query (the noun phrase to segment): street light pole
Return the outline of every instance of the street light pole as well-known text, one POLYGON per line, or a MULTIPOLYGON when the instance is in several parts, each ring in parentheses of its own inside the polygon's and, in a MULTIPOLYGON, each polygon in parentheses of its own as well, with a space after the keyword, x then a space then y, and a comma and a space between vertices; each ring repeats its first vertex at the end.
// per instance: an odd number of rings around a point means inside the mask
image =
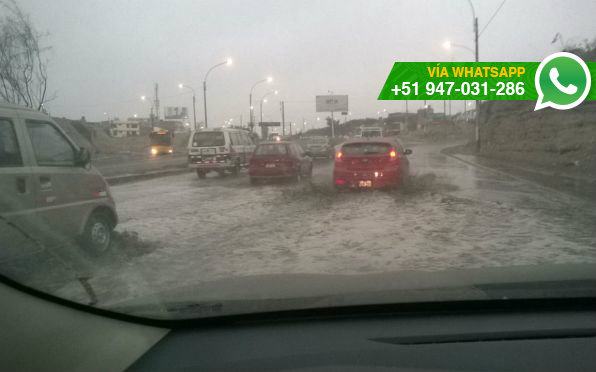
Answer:
POLYGON ((196 131, 197 130, 196 117, 196 98, 194 92, 193 93, 193 98, 192 96, 193 102, 193 127, 196 131))
POLYGON ((204 107, 204 127, 207 128, 208 128, 208 120, 207 105, 206 90, 207 92, 206 83, 206 76, 205 79, 203 82, 203 89, 204 107))
MULTIPOLYGON (((481 147, 480 139, 479 124, 479 113, 480 101, 476 100, 475 106, 476 110, 475 117, 475 132, 476 148, 476 152, 479 152, 481 147)), ((478 31, 478 18, 476 17, 472 3, 470 0, 470 4, 472 8, 474 20, 475 45, 475 62, 479 62, 479 44, 478 40, 479 36, 478 31)))
POLYGON ((268 83, 272 82, 273 78, 269 76, 265 79, 260 80, 254 83, 251 88, 249 95, 249 128, 250 132, 253 132, 254 126, 254 108, 252 102, 252 97, 254 89, 258 84, 266 82, 268 83))
POLYGON ((179 88, 185 88, 191 90, 193 95, 192 94, 193 110, 193 126, 194 130, 197 130, 196 115, 196 93, 193 87, 190 86, 185 84, 179 84, 179 88))
MULTIPOLYGON (((479 62, 479 38, 478 21, 472 1, 468 0, 472 12, 473 18, 473 22, 474 40, 475 46, 474 50, 464 45, 457 44, 453 44, 447 40, 444 44, 444 47, 448 49, 452 46, 460 47, 468 50, 474 53, 475 58, 475 62, 479 62)), ((475 139, 476 151, 479 152, 481 145, 480 139, 479 118, 479 113, 480 101, 476 99, 475 104, 475 139)))
POLYGON ((268 101, 266 99, 262 99, 260 102, 260 123, 264 122, 263 121, 262 111, 263 107, 263 103, 268 101))
POLYGON ((207 104, 207 97, 206 99, 207 86, 206 82, 209 75, 212 70, 218 67, 224 65, 228 65, 229 67, 232 63, 232 60, 233 59, 229 58, 225 61, 217 64, 213 66, 209 69, 205 75, 203 82, 203 87, 204 109, 204 114, 205 128, 208 128, 208 123, 207 104))
POLYGON ((262 110, 263 112, 263 103, 267 103, 267 101, 266 97, 267 97, 272 94, 278 95, 278 91, 276 90, 274 91, 270 91, 268 92, 264 95, 263 96, 260 101, 260 123, 264 122, 263 121, 262 110))

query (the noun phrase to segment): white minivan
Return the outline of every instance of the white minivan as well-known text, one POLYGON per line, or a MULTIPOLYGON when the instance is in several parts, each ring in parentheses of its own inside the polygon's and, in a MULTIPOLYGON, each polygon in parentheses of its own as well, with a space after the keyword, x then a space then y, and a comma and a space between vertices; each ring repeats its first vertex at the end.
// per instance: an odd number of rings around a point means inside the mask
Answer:
POLYGON ((81 247, 93 256, 99 256, 105 254, 111 246, 112 232, 118 221, 115 206, 107 182, 98 171, 90 163, 90 154, 86 149, 78 146, 49 116, 37 111, 19 106, 0 103, 0 226, 0 250, 5 250, 12 242, 1 233, 11 228, 33 239, 45 247, 63 246, 66 241, 79 240, 81 247))
POLYGON ((255 144, 250 135, 248 130, 228 128, 216 128, 212 129, 204 129, 192 132, 188 144, 188 161, 189 167, 194 168, 199 178, 205 178, 207 173, 211 171, 216 171, 221 175, 228 171, 235 175, 239 174, 240 169, 248 166, 251 157, 255 149, 255 144))

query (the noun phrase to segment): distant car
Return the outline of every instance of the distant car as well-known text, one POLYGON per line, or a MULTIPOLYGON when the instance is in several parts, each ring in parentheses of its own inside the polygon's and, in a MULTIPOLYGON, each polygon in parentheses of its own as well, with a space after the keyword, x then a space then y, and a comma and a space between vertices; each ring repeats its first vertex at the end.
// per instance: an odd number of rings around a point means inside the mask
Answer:
POLYGON ((409 176, 409 161, 407 157, 412 151, 403 147, 399 141, 379 138, 372 140, 353 140, 338 146, 335 158, 333 174, 334 184, 337 189, 352 188, 382 188, 398 186, 403 180, 409 176))
POLYGON ((189 139, 188 150, 188 161, 189 167, 196 169, 197 177, 205 179, 207 172, 216 171, 222 176, 226 170, 236 175, 242 167, 247 167, 255 148, 255 144, 250 136, 248 131, 240 129, 216 128, 217 129, 201 130, 192 132, 189 139))
POLYGON ((277 133, 272 133, 270 134, 269 135, 269 141, 280 141, 282 137, 282 136, 277 133))
MULTIPOLYGON (((37 111, 17 106, 0 103, 0 220, 6 223, 47 247, 62 247, 68 242, 78 241, 82 249, 93 256, 101 256, 109 250, 112 240, 112 232, 118 221, 114 203, 107 183, 98 170, 90 164, 90 153, 84 148, 80 147, 48 116, 37 111)), ((0 242, 8 241, 6 236, 0 236, 0 242)))
POLYGON ((251 183, 254 184, 259 180, 284 178, 299 181, 303 176, 312 176, 312 160, 309 153, 303 151, 300 145, 293 142, 283 141, 270 142, 260 143, 256 148, 249 165, 249 175, 251 183))
POLYGON ((361 129, 360 137, 363 138, 379 137, 383 137, 383 132, 382 128, 378 127, 366 127, 361 129))
POLYGON ((328 137, 324 136, 314 136, 312 137, 303 137, 300 141, 304 143, 305 150, 311 154, 313 158, 329 158, 333 156, 333 149, 331 145, 328 137))
POLYGON ((392 137, 399 136, 401 132, 400 129, 392 129, 384 131, 384 137, 392 137))

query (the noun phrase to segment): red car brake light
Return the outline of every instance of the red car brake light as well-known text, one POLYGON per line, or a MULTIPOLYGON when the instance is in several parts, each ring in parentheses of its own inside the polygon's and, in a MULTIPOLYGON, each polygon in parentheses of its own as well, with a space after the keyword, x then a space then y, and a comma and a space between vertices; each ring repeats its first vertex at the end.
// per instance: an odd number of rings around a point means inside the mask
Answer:
POLYGON ((343 153, 340 151, 339 150, 336 154, 336 160, 338 160, 338 161, 342 159, 343 157, 343 153))
POLYGON ((396 149, 391 149, 389 153, 389 156, 391 160, 397 159, 398 157, 398 153, 394 150, 396 149))

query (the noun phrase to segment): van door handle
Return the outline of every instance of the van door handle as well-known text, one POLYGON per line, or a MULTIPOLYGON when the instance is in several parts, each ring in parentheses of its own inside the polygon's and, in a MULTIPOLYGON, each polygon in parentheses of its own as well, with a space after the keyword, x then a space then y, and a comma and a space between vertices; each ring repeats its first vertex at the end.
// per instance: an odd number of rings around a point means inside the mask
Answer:
POLYGON ((51 181, 50 176, 41 176, 39 177, 40 185, 40 189, 43 191, 51 191, 52 189, 52 185, 51 181))
POLYGON ((21 194, 25 194, 27 191, 27 187, 26 178, 24 177, 17 177, 16 180, 16 184, 17 192, 21 194))

